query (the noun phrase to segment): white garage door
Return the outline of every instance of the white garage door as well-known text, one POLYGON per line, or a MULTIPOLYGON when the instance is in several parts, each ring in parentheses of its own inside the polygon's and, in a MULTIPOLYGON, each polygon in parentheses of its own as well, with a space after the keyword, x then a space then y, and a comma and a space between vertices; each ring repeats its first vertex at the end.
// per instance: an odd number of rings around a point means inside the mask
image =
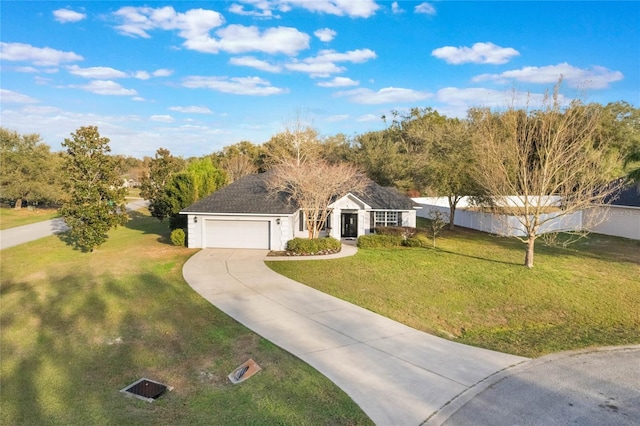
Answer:
POLYGON ((270 249, 270 222, 266 221, 237 221, 211 220, 206 222, 205 233, 205 243, 207 248, 239 248, 266 249, 270 249))

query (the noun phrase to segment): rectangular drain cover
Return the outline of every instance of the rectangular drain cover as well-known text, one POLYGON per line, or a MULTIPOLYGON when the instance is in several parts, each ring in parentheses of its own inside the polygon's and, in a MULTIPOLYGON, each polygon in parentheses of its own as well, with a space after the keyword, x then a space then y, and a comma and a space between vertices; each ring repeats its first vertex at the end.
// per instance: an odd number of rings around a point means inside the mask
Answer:
POLYGON ((168 390, 170 391, 174 388, 146 378, 142 378, 121 390, 121 392, 148 402, 152 402, 164 394, 168 390))

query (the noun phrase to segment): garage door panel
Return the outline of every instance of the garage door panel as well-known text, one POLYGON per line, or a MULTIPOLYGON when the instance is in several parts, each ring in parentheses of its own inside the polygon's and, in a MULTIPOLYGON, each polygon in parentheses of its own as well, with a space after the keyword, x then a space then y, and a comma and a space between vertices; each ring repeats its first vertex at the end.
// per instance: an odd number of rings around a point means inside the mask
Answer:
POLYGON ((210 220, 206 222, 205 233, 205 244, 207 248, 239 248, 270 249, 270 221, 237 221, 215 220, 210 220))

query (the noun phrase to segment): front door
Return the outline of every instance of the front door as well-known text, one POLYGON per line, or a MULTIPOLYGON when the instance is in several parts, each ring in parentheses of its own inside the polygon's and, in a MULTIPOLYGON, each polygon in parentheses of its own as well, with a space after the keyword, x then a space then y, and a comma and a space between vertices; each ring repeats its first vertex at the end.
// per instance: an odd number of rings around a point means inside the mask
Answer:
POLYGON ((354 238, 358 236, 358 217, 357 213, 341 213, 341 238, 354 238))

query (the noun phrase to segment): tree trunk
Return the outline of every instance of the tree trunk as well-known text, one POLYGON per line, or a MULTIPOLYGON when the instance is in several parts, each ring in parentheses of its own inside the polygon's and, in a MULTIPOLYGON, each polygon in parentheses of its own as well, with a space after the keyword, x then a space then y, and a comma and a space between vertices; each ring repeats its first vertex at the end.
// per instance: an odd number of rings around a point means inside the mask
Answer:
POLYGON ((453 197, 450 195, 447 197, 448 199, 450 209, 449 216, 449 224, 448 229, 450 230, 454 230, 455 225, 454 224, 455 215, 457 204, 459 200, 457 197, 453 197))
POLYGON ((14 208, 17 209, 21 209, 22 205, 22 199, 20 198, 16 200, 14 208))
POLYGON ((527 241, 527 251, 525 257, 525 266, 528 268, 533 268, 534 264, 533 262, 534 258, 534 252, 535 238, 530 237, 527 241))
POLYGON ((454 230, 455 225, 454 224, 455 215, 456 207, 455 205, 451 205, 450 207, 449 220, 449 227, 448 225, 449 230, 454 230))

